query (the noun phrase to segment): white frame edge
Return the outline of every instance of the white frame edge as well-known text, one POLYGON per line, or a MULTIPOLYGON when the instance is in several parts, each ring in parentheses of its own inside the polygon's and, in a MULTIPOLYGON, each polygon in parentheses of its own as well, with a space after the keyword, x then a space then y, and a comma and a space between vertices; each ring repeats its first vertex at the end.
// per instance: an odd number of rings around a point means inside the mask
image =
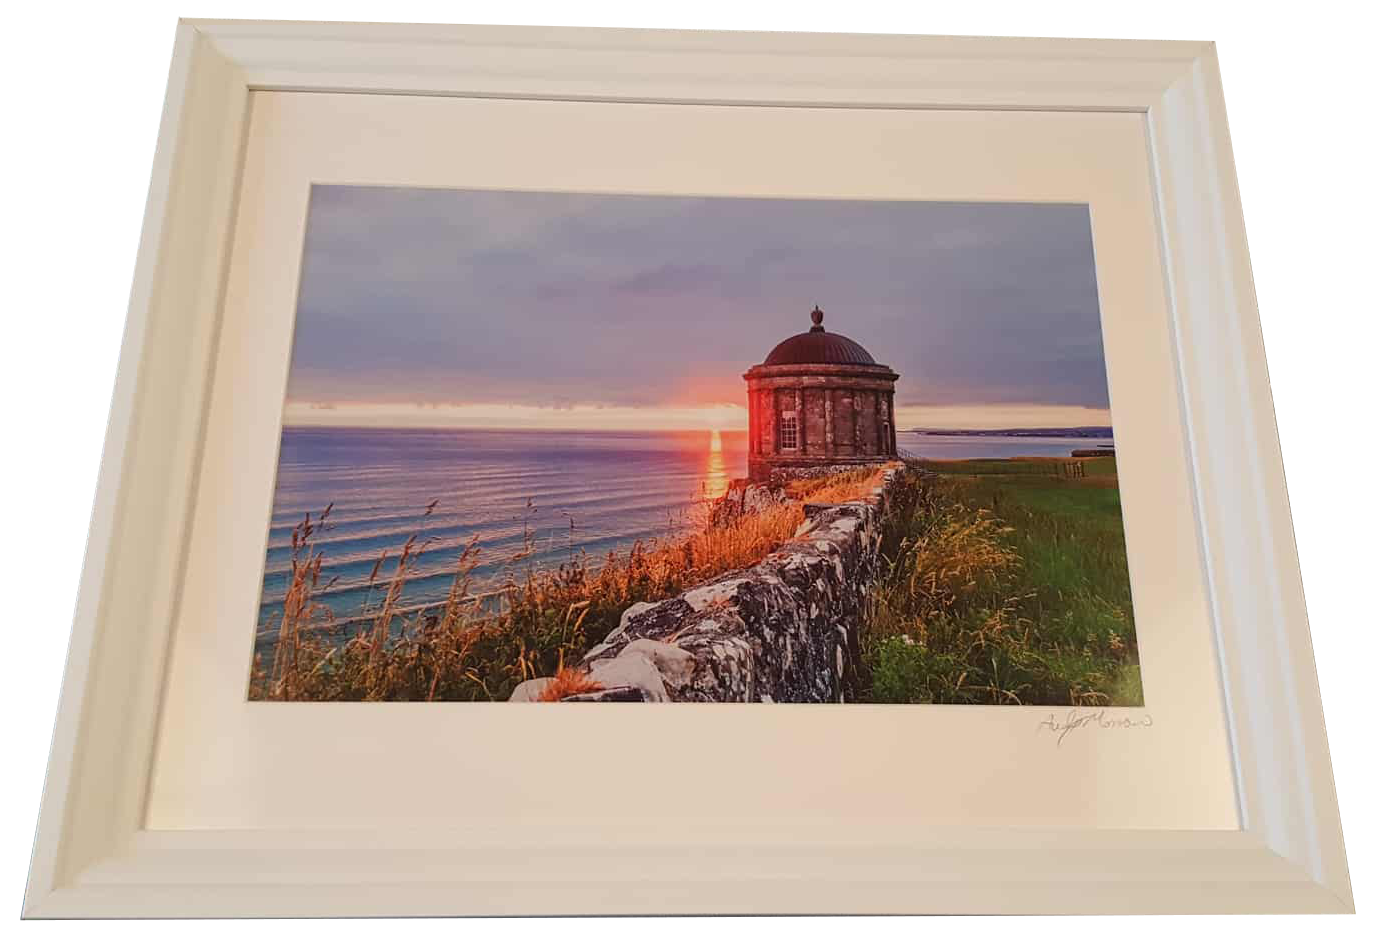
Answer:
POLYGON ((182 21, 179 27, 24 910, 25 917, 312 915, 933 912, 1349 912, 1353 907, 1215 52, 1209 43, 204 21, 182 21), (1242 825, 1241 831, 933 830, 883 843, 836 844, 792 839, 728 848, 716 843, 668 844, 615 836, 543 850, 536 865, 518 849, 447 834, 151 832, 141 829, 170 629, 178 600, 250 91, 256 89, 822 107, 1112 110, 1146 115, 1198 500, 1233 743, 1242 825))

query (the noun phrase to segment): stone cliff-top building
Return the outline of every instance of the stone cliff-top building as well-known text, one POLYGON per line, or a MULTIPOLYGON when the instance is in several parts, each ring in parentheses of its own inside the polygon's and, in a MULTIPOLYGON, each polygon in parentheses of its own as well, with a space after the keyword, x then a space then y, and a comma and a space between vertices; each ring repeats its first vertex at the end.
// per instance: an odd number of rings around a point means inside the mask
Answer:
POLYGON ((867 350, 849 338, 823 329, 823 311, 815 306, 810 330, 783 340, 759 363, 743 374, 748 386, 749 436, 748 476, 758 482, 779 474, 786 476, 818 467, 876 463, 897 457, 894 423, 894 383, 898 376, 889 366, 877 363, 867 350))

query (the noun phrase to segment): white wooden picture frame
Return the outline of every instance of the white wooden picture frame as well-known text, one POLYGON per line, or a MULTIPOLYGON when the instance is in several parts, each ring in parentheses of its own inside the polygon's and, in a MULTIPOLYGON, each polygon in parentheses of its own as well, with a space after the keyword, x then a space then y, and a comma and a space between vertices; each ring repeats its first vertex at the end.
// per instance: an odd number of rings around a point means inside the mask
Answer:
POLYGON ((1215 53, 1206 43, 198 21, 179 28, 24 911, 29 917, 724 913, 1347 912, 1353 908, 1215 53), (539 100, 883 109, 1026 110, 1141 114, 1147 133, 1199 530, 1230 735, 1240 830, 935 827, 905 834, 764 831, 738 843, 729 835, 651 837, 607 823, 546 832, 549 842, 451 830, 399 830, 362 823, 325 830, 151 830, 146 815, 173 621, 179 608, 227 273, 250 98, 255 89, 539 100))

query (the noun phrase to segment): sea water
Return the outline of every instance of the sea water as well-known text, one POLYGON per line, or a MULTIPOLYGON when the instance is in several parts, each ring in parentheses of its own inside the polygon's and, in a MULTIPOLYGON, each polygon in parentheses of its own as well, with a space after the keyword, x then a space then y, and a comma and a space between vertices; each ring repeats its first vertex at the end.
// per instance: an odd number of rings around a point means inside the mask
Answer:
MULTIPOLYGON (((474 592, 499 586, 504 577, 555 567, 584 555, 594 566, 606 553, 699 526, 705 502, 723 494, 730 479, 746 475, 747 445, 745 432, 617 432, 316 428, 284 429, 268 539, 258 623, 261 645, 272 641, 291 576, 292 533, 309 515, 315 524, 329 505, 325 525, 309 539, 322 562, 318 600, 338 622, 360 615, 361 609, 379 603, 405 543, 414 536, 415 553, 398 607, 417 608, 446 599, 462 550, 473 542, 478 550, 470 584, 474 592)), ((899 433, 899 448, 908 454, 938 459, 1069 455, 1072 449, 1103 445, 1099 441, 1071 438, 969 436, 899 433)))

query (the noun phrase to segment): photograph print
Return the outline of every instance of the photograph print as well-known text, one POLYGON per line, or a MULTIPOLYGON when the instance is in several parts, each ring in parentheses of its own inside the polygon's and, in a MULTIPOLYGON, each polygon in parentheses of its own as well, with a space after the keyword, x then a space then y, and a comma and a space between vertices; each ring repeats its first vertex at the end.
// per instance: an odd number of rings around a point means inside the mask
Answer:
POLYGON ((315 185, 311 197, 247 696, 265 701, 792 702, 1070 706, 1143 706, 1088 206, 1071 204, 729 198, 315 185))

